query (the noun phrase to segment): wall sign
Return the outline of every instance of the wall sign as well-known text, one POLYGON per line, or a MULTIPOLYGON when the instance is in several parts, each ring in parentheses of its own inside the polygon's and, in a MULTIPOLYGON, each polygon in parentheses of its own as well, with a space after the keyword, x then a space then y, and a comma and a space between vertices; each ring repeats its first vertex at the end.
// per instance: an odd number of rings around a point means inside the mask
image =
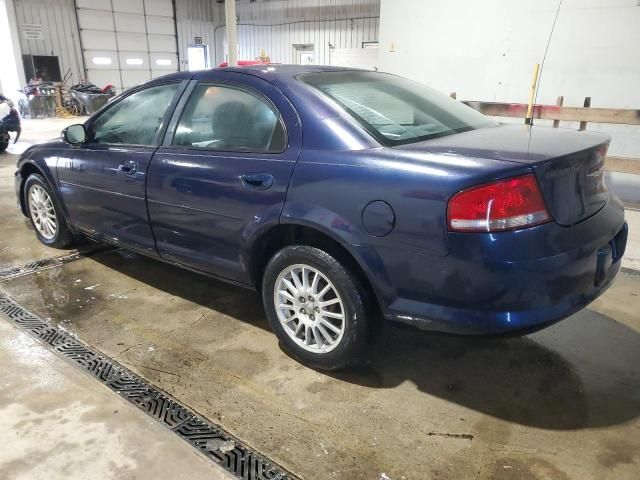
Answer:
POLYGON ((201 45, 203 44, 203 40, 201 36, 195 36, 194 39, 194 44, 197 45, 201 45))
POLYGON ((26 40, 43 40, 43 32, 41 24, 21 24, 21 28, 23 36, 26 40))

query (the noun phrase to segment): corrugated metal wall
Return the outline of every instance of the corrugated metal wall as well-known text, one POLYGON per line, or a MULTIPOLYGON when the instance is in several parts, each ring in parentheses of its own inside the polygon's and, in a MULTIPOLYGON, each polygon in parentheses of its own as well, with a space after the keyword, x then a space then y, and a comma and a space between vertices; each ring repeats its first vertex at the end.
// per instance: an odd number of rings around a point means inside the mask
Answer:
MULTIPOLYGON (((239 18, 238 31, 239 59, 252 60, 259 56, 263 49, 273 62, 284 63, 294 63, 298 62, 294 45, 313 45, 314 59, 316 64, 329 64, 330 48, 361 48, 363 42, 376 42, 378 38, 380 0, 277 0, 250 2, 246 0, 237 0, 236 12, 239 18)), ((181 0, 176 3, 176 12, 181 69, 186 69, 187 46, 194 42, 193 37, 202 37, 203 43, 209 46, 210 62, 212 66, 225 60, 226 44, 226 33, 224 13, 224 5, 217 4, 214 0, 181 0)))
MULTIPOLYGON (((201 37, 203 44, 209 46, 209 65, 214 67, 216 58, 220 58, 216 52, 215 32, 218 25, 224 24, 225 20, 224 13, 224 4, 218 4, 215 0, 175 0, 176 15, 176 19, 179 53, 180 70, 188 70, 187 53, 187 46, 194 43, 194 37, 201 37)), ((220 44, 220 51, 219 55, 222 55, 222 47, 220 44)))
MULTIPOLYGON (((263 51, 276 63, 297 63, 295 44, 313 45, 314 61, 318 64, 328 64, 331 48, 360 48, 363 42, 376 42, 378 38, 380 0, 281 0, 261 1, 237 0, 238 32, 240 59, 255 59, 263 51)), ((15 0, 18 25, 31 24, 42 25, 43 40, 27 40, 21 31, 20 37, 23 53, 34 55, 55 55, 59 57, 62 76, 71 69, 71 82, 76 83, 85 76, 85 66, 80 45, 74 0, 15 0)), ((194 42, 194 37, 201 37, 203 43, 209 47, 209 65, 213 66, 225 60, 226 36, 224 5, 214 0, 175 0, 180 70, 187 70, 187 47, 194 42)), ((112 0, 78 0, 79 10, 112 11, 112 0)), ((116 0, 117 5, 132 9, 142 0, 116 0)), ((96 30, 114 30, 111 21, 95 25, 96 30)), ((89 43, 84 50, 110 50, 107 46, 89 43)), ((152 64, 154 41, 149 34, 149 57, 152 64)), ((152 76, 164 73, 153 66, 152 76)), ((86 65, 98 78, 94 64, 86 65)), ((154 0, 145 0, 144 5, 154 6, 154 0)), ((106 77, 94 79, 99 83, 107 81, 106 77)), ((122 87, 130 86, 130 81, 123 81, 122 87)))
POLYGON ((17 21, 20 31, 20 38, 22 53, 26 55, 54 55, 59 57, 61 74, 64 78, 67 71, 71 71, 71 83, 77 83, 84 75, 84 68, 78 33, 74 4, 74 0, 15 0, 15 6, 17 21), (42 40, 26 40, 23 25, 42 25, 42 40))

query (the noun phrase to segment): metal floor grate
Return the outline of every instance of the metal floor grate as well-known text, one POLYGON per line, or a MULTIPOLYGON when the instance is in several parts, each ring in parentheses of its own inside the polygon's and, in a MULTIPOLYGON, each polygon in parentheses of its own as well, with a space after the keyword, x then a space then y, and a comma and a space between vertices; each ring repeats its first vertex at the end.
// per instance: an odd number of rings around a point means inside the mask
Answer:
POLYGON ((17 303, 6 294, 0 291, 0 312, 22 329, 46 344, 60 355, 81 367, 121 396, 175 433, 214 462, 238 478, 245 480, 295 480, 294 476, 244 444, 226 432, 220 427, 199 416, 169 396, 116 362, 90 347, 65 330, 55 326, 35 315, 17 303))
POLYGON ((64 255, 37 260, 20 266, 10 265, 0 265, 0 282, 9 280, 26 275, 53 268, 78 260, 82 258, 114 249, 114 246, 98 244, 89 248, 74 252, 64 255))

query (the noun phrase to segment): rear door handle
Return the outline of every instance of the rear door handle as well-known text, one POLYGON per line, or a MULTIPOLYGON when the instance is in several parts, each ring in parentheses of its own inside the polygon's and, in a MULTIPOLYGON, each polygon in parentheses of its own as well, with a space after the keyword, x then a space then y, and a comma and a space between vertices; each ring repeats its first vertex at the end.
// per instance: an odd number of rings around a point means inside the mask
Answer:
POLYGON ((271 187, 274 183, 274 179, 272 175, 264 173, 253 173, 249 174, 245 174, 240 177, 244 185, 250 188, 261 190, 265 190, 271 187))
POLYGON ((137 163, 138 162, 129 160, 130 161, 124 161, 119 164, 118 170, 123 173, 128 175, 132 175, 136 173, 137 171, 137 163))

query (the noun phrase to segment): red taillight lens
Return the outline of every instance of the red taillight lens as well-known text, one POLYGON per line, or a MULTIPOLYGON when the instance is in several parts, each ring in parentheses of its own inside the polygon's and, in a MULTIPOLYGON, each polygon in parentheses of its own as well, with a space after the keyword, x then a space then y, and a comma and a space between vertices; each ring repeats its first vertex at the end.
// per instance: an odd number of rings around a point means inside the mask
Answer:
POLYGON ((533 174, 529 174, 474 187, 463 191, 453 196, 449 202, 447 214, 448 225, 449 231, 468 232, 494 232, 512 230, 536 225, 550 221, 551 217, 547 210, 538 184, 533 174))

